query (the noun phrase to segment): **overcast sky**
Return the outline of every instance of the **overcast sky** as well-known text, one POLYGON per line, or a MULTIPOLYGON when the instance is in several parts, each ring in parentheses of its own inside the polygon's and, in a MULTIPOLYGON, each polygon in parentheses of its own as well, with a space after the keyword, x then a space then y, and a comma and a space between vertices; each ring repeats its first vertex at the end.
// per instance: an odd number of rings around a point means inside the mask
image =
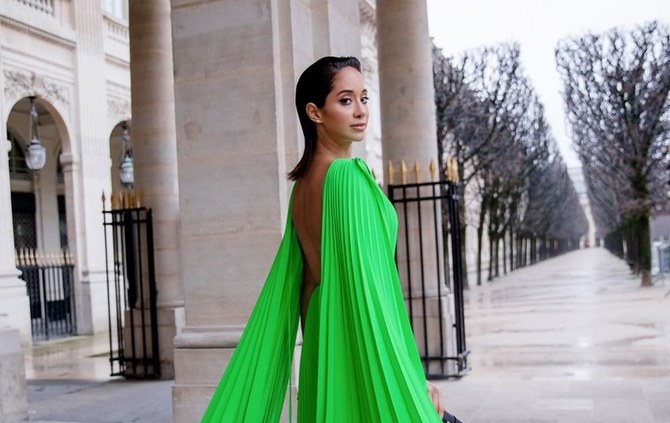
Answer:
POLYGON ((521 57, 525 71, 545 107, 545 112, 566 163, 570 166, 580 165, 572 148, 565 125, 562 99, 560 95, 562 84, 555 65, 554 48, 559 40, 571 36, 582 34, 588 31, 601 32, 614 27, 632 28, 642 23, 655 19, 666 24, 670 23, 670 0, 544 0, 427 0, 430 33, 435 43, 447 55, 457 55, 465 50, 503 42, 518 41, 521 47, 521 57))

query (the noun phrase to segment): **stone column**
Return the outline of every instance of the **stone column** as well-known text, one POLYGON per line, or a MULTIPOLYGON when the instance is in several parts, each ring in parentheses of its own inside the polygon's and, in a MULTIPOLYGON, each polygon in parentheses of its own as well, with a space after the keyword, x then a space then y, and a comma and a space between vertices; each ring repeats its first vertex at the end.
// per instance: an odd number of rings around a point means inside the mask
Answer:
MULTIPOLYGON (((10 327, 18 330, 20 335, 21 343, 25 345, 32 345, 31 323, 28 294, 25 282, 17 277, 21 274, 16 267, 13 232, 13 221, 12 217, 10 180, 7 156, 12 146, 11 142, 3 138, 0 142, 0 198, 4 199, 0 204, 0 239, 4 241, 0 243, 0 326, 10 327)), ((0 113, 0 134, 6 134, 5 124, 6 120, 5 116, 0 113)))
POLYGON ((192 422, 202 415, 237 343, 262 286, 280 242, 286 217, 290 187, 285 174, 298 162, 300 138, 294 103, 294 88, 300 72, 318 56, 329 54, 360 54, 357 0, 318 1, 325 8, 315 11, 311 3, 286 0, 251 2, 244 0, 173 1, 172 10, 176 120, 180 191, 182 267, 185 295, 186 325, 183 332, 175 338, 175 385, 173 389, 174 422, 192 422), (327 41, 314 35, 324 22, 340 25, 334 34, 343 34, 342 39, 327 41))
POLYGON ((3 372, 0 381, 0 421, 7 423, 15 423, 28 421, 28 415, 27 392, 25 376, 24 362, 19 333, 17 329, 9 329, 0 327, 0 368, 3 372))
POLYGON ((384 170, 382 158, 381 126, 380 121, 381 117, 379 91, 379 81, 377 57, 377 32, 375 3, 371 0, 359 0, 361 35, 361 59, 366 87, 368 91, 369 99, 368 105, 369 113, 368 129, 366 135, 365 145, 366 153, 365 158, 368 164, 373 171, 378 181, 384 181, 384 170))
POLYGON ((75 98, 78 112, 76 130, 71 137, 72 146, 64 158, 66 186, 70 190, 71 202, 67 200, 68 213, 72 213, 74 221, 74 245, 77 274, 74 294, 80 301, 77 305, 77 324, 80 335, 108 331, 107 293, 101 194, 110 192, 109 168, 110 164, 107 124, 106 81, 100 74, 105 67, 105 55, 103 45, 104 34, 102 1, 73 2, 73 13, 77 31, 76 60, 77 76, 75 98), (69 177, 77 180, 67 181, 69 177))
POLYGON ((59 158, 55 140, 47 138, 43 136, 42 142, 47 148, 47 161, 44 168, 38 173, 35 173, 35 181, 36 219, 38 234, 38 248, 49 255, 60 252, 60 229, 59 225, 54 223, 59 221, 56 169, 59 158))
MULTIPOLYGON (((9 112, 4 110, 5 106, 4 91, 0 91, 0 200, 0 241, 0 292, 0 327, 10 327, 19 330, 22 345, 28 345, 32 344, 31 322, 29 304, 29 299, 25 282, 17 277, 21 274, 16 267, 16 262, 14 246, 12 209, 11 204, 11 189, 8 162, 8 155, 13 143, 5 139, 7 132, 6 126, 9 112)), ((0 86, 5 86, 4 76, 2 70, 2 63, 0 59, 0 86)))
MULTIPOLYGON (((410 167, 417 160, 423 170, 420 182, 428 180, 428 166, 431 160, 437 160, 436 124, 431 52, 431 44, 428 31, 426 0, 377 0, 378 66, 379 64, 383 160, 386 167, 390 160, 398 170, 403 159, 410 167)), ((404 286, 405 295, 409 295, 407 283, 409 272, 412 276, 412 298, 420 297, 422 288, 419 282, 422 274, 425 282, 424 290, 429 296, 426 309, 428 339, 439 339, 438 326, 439 321, 438 282, 438 270, 442 264, 438 258, 442 257, 441 235, 436 246, 435 233, 441 234, 441 221, 435 227, 432 211, 423 206, 420 214, 415 205, 410 205, 407 210, 410 256, 409 261, 405 260, 404 242, 399 242, 399 270, 404 286), (419 243, 423 248, 423 269, 420 264, 419 243), (422 231, 418 226, 419 216, 422 221, 422 231)), ((451 330, 446 286, 440 286, 443 296, 442 323, 448 336, 451 330)), ((425 353, 423 328, 415 326, 414 330, 420 350, 425 353)), ((416 300, 413 305, 415 315, 423 306, 416 300)), ((429 349, 435 348, 430 354, 435 354, 440 346, 435 342, 429 349)), ((399 219, 402 225, 405 216, 400 212, 399 219)), ((410 175, 407 182, 414 182, 414 178, 410 175)), ((396 174, 395 184, 401 182, 396 174)))
POLYGON ((129 3, 129 23, 132 125, 131 130, 135 179, 135 188, 140 191, 143 205, 152 209, 153 213, 155 271, 158 294, 159 351, 161 360, 161 377, 174 378, 173 351, 173 340, 184 325, 184 298, 180 264, 179 231, 180 214, 177 163, 177 152, 175 124, 173 62, 172 57, 171 8, 169 0, 157 0, 145 2, 134 1, 129 3))

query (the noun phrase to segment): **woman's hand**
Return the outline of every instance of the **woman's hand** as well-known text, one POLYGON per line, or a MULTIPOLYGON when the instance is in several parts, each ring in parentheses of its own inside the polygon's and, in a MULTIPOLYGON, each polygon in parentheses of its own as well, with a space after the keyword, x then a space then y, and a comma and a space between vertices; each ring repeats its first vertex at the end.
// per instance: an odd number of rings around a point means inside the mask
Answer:
POLYGON ((444 413, 445 409, 442 400, 442 394, 438 387, 427 381, 427 389, 431 400, 436 410, 441 418, 444 413))

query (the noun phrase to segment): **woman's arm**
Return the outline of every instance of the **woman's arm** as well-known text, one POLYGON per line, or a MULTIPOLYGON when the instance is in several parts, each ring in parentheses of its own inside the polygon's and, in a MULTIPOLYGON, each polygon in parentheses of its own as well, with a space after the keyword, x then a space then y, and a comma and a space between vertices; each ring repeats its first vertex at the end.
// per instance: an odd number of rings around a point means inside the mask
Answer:
POLYGON ((429 395, 433 404, 437 411, 440 416, 442 416, 445 410, 442 398, 442 394, 439 388, 430 382, 426 381, 429 395))

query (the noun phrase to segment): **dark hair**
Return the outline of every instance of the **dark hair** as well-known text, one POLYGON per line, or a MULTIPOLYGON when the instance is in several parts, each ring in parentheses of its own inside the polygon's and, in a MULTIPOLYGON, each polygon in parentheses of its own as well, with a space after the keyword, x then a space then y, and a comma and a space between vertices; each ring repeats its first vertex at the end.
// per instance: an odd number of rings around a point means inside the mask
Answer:
POLYGON ((326 98, 332 89, 332 83, 335 76, 342 68, 352 67, 361 72, 360 61, 354 57, 337 57, 327 56, 318 60, 307 68, 301 75, 297 83, 295 100, 297 112, 305 139, 305 143, 303 155, 298 163, 292 171, 288 173, 288 178, 293 181, 300 179, 307 173, 316 151, 316 125, 307 114, 306 107, 308 103, 313 103, 319 108, 323 107, 326 98))

